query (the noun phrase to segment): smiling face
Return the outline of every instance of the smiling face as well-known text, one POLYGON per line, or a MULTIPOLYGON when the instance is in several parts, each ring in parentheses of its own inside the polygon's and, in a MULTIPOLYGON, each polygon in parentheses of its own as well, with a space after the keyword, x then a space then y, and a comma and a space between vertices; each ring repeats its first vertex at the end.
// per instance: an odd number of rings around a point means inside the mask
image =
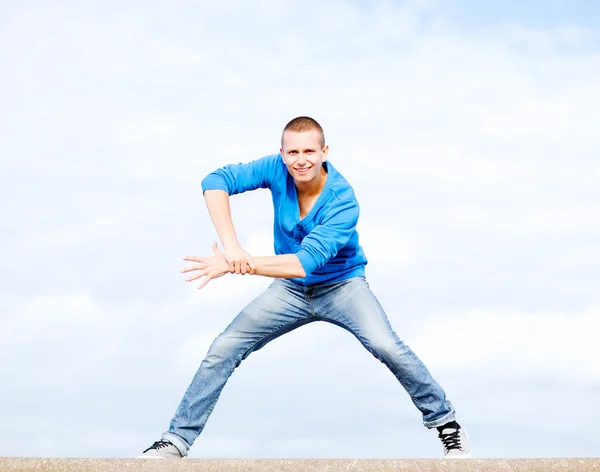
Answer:
POLYGON ((317 129, 312 129, 307 131, 297 132, 288 130, 284 131, 282 138, 282 148, 279 150, 288 169, 294 179, 298 187, 311 187, 313 184, 319 186, 324 173, 322 170, 323 164, 326 161, 328 153, 328 146, 324 146, 322 134, 317 129))

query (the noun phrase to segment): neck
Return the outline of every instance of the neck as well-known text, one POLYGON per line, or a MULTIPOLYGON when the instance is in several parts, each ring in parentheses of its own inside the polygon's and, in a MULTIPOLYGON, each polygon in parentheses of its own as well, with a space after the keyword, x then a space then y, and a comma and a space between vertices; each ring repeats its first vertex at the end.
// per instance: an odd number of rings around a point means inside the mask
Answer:
POLYGON ((312 196, 320 194, 325 185, 327 178, 327 172, 323 166, 318 178, 310 182, 300 182, 296 181, 295 183, 297 190, 298 196, 312 196))

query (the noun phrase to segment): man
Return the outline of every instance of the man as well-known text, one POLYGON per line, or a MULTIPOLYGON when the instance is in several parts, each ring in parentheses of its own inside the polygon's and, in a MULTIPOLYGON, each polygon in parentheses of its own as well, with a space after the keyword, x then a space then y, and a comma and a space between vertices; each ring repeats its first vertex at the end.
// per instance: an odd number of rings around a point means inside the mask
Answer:
POLYGON ((202 288, 211 280, 227 273, 258 275, 275 278, 268 288, 241 311, 224 331, 215 339, 186 392, 170 424, 168 431, 139 457, 144 458, 183 458, 203 429, 229 377, 245 358, 279 336, 313 321, 327 321, 348 330, 378 359, 390 369, 422 414, 424 425, 430 429, 436 428, 447 458, 470 457, 470 446, 466 431, 455 421, 455 412, 445 393, 413 351, 402 342, 392 328, 383 309, 371 291, 365 277, 366 256, 358 242, 356 226, 359 215, 359 206, 352 188, 342 175, 327 161, 328 149, 321 126, 310 117, 298 117, 288 123, 282 133, 280 154, 264 157, 249 163, 225 166, 203 178, 202 187, 208 210, 224 249, 224 254, 213 244, 213 257, 184 257, 195 264, 181 271, 194 273, 186 281, 203 278, 198 288, 202 288), (229 196, 258 188, 269 188, 272 194, 274 209, 274 236, 275 256, 251 257, 238 243, 230 212, 229 196))

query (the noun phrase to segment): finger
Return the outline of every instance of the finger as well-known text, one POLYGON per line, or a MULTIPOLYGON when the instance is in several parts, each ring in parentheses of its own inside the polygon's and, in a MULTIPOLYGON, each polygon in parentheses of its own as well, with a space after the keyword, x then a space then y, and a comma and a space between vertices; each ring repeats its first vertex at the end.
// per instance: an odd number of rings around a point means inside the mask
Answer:
POLYGON ((231 273, 235 273, 235 269, 234 262, 232 261, 230 262, 228 262, 229 268, 229 272, 231 273))
POLYGON ((185 267, 179 272, 184 273, 189 272, 191 271, 204 269, 208 266, 207 265, 206 263, 202 263, 202 264, 185 267))
POLYGON ((197 289, 201 289, 202 288, 211 280, 211 276, 209 275, 207 275, 203 281, 200 284, 197 288, 197 289))
POLYGON ((255 270, 256 268, 254 259, 252 257, 250 258, 249 258, 247 262, 249 265, 250 266, 251 270, 255 270))
POLYGON ((188 282, 193 281, 206 275, 207 271, 205 270, 202 271, 189 277, 185 279, 187 283, 188 282))
POLYGON ((235 261, 235 272, 236 274, 240 274, 241 272, 241 264, 239 260, 237 261, 235 261))
POLYGON ((215 241, 214 240, 212 247, 213 253, 216 255, 220 252, 218 246, 217 242, 215 241))
POLYGON ((241 264, 241 274, 244 275, 246 274, 247 270, 247 263, 243 261, 241 264))
POLYGON ((184 256, 183 259, 184 260, 195 262, 202 262, 206 259, 205 257, 193 256, 184 256))

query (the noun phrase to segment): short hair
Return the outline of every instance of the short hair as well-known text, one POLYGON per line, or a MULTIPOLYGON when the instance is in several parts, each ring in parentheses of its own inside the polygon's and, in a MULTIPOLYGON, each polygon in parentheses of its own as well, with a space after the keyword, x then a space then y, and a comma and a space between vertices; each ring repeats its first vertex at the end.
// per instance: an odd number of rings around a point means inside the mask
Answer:
POLYGON ((301 116, 295 118, 288 123, 284 128, 282 133, 281 142, 283 148, 283 134, 287 131, 300 132, 304 132, 313 130, 317 130, 321 136, 321 146, 324 147, 325 145, 325 140, 323 128, 321 126, 316 120, 307 116, 301 116))

